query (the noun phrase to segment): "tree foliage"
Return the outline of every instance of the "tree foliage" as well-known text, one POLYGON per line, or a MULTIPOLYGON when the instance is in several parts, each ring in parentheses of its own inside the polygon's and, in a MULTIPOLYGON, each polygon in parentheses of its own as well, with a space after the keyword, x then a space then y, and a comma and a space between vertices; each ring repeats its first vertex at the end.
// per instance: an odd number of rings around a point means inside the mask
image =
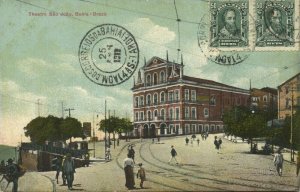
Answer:
POLYGON ((224 124, 226 125, 226 129, 225 130, 226 134, 234 135, 242 138, 243 139, 248 139, 252 142, 253 138, 259 137, 263 137, 267 135, 267 120, 266 115, 264 111, 251 111, 246 107, 240 106, 232 109, 226 112, 225 113, 223 117, 224 124))
POLYGON ((105 120, 106 119, 101 120, 100 122, 100 126, 99 130, 104 131, 106 130, 109 133, 123 133, 128 132, 133 130, 132 122, 128 119, 124 118, 114 117, 112 116, 105 120))
POLYGON ((77 119, 73 118, 67 118, 65 119, 52 116, 47 116, 49 117, 38 117, 32 120, 24 127, 25 133, 25 135, 30 137, 31 141, 39 144, 43 144, 46 141, 57 141, 64 140, 68 139, 72 137, 84 137, 83 132, 83 128, 82 130, 81 124, 77 119))

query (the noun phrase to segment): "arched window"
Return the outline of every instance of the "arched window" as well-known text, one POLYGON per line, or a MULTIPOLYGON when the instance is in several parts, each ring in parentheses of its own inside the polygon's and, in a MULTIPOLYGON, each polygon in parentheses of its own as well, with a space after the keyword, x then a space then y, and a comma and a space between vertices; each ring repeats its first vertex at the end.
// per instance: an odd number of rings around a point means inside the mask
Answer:
POLYGON ((162 92, 160 94, 160 102, 163 103, 165 102, 165 94, 166 93, 162 92))
POLYGON ((133 106, 138 107, 138 97, 135 97, 135 105, 133 106))
POLYGON ((147 86, 151 86, 151 76, 152 75, 148 74, 146 80, 146 84, 147 86))
POLYGON ((144 96, 140 96, 140 106, 144 106, 144 96))
POLYGON ((153 76, 153 84, 156 85, 157 85, 158 81, 158 77, 157 73, 154 73, 153 76))
POLYGON ((154 112, 153 117, 156 118, 158 117, 158 110, 154 110, 154 112))
POLYGON ((173 108, 170 108, 169 111, 169 119, 172 120, 173 120, 173 108))
POLYGON ((147 96, 147 100, 146 103, 147 101, 147 105, 151 105, 151 95, 149 93, 147 96))
POLYGON ((148 120, 151 120, 151 111, 148 111, 148 117, 147 115, 148 120))
POLYGON ((160 114, 160 118, 161 120, 165 120, 165 110, 163 109, 161 109, 160 114))
POLYGON ((157 105, 158 103, 158 94, 156 93, 154 93, 153 97, 153 101, 154 105, 157 105))
POLYGON ((165 81, 165 73, 166 72, 162 71, 160 73, 160 83, 166 82, 165 81))

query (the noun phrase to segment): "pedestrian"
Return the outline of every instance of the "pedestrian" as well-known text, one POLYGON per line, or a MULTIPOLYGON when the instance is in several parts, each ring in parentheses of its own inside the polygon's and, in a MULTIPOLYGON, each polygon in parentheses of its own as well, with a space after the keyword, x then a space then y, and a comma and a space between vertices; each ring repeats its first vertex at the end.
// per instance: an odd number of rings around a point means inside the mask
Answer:
POLYGON ((300 153, 298 150, 297 158, 297 162, 296 175, 298 176, 299 175, 300 165, 300 153))
POLYGON ((130 159, 131 157, 134 163, 136 162, 134 160, 135 156, 135 149, 134 151, 132 144, 128 152, 128 153, 130 157, 130 159))
MULTIPOLYGON (((217 139, 217 136, 215 136, 214 145, 215 145, 215 149, 219 150, 219 143, 217 139)), ((219 151, 218 152, 219 154, 219 151)))
POLYGON ((7 161, 8 165, 7 166, 6 174, 9 179, 9 180, 13 182, 13 185, 12 192, 17 192, 18 190, 18 183, 19 173, 17 165, 13 163, 13 161, 10 157, 7 161))
POLYGON ((59 155, 58 157, 57 155, 55 165, 56 175, 56 179, 58 185, 58 179, 60 172, 61 170, 62 172, 62 159, 59 155))
POLYGON ((73 185, 75 169, 75 165, 74 161, 71 156, 72 155, 68 153, 66 156, 66 160, 65 158, 63 165, 63 170, 64 170, 67 181, 68 189, 73 189, 73 185))
POLYGON ((189 141, 188 137, 187 136, 185 140, 186 144, 187 146, 189 142, 189 141))
POLYGON ((199 147, 200 140, 201 139, 197 138, 197 143, 199 147))
POLYGON ((277 174, 278 172, 279 176, 282 176, 283 160, 284 162, 283 156, 280 149, 279 148, 276 155, 275 153, 274 160, 273 160, 275 167, 276 165, 277 174))
POLYGON ((136 178, 140 177, 141 181, 140 182, 140 187, 143 188, 143 183, 146 179, 145 169, 142 167, 142 163, 137 164, 139 165, 139 169, 136 176, 138 177, 136 178))
POLYGON ((117 146, 119 146, 119 143, 120 141, 118 137, 117 142, 117 146))
POLYGON ((178 163, 178 161, 176 159, 177 154, 176 149, 175 151, 173 144, 171 147, 171 156, 168 162, 169 164, 173 158, 176 162, 177 165, 178 163))
POLYGON ((63 165, 66 158, 66 156, 63 156, 62 161, 61 168, 62 166, 62 174, 63 186, 67 185, 66 184, 66 180, 67 180, 65 172, 63 168, 63 165))
POLYGON ((134 189, 135 182, 134 181, 134 172, 133 174, 134 162, 132 158, 131 158, 129 154, 128 153, 127 158, 124 159, 124 168, 126 183, 125 181, 125 186, 129 189, 134 189))
POLYGON ((219 149, 221 149, 222 139, 220 137, 218 142, 219 144, 219 149))

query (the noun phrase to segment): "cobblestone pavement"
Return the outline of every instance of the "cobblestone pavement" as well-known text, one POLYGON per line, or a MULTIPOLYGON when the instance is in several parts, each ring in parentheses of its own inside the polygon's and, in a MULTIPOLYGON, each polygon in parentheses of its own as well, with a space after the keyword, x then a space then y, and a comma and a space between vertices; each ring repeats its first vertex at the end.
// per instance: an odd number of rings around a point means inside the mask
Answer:
MULTIPOLYGON (((135 150, 136 154, 135 163, 142 162, 146 172, 146 180, 144 184, 145 189, 139 189, 139 180, 135 181, 137 189, 132 191, 281 191, 299 191, 297 178, 295 172, 295 164, 285 162, 283 168, 283 177, 278 176, 274 167, 271 155, 260 155, 248 153, 250 146, 246 143, 234 143, 223 138, 222 150, 218 151, 214 148, 213 139, 214 135, 210 135, 206 141, 201 140, 198 147, 196 140, 193 143, 186 146, 184 136, 172 138, 161 138, 160 142, 152 143, 152 139, 136 140, 129 142, 121 141, 119 146, 115 149, 111 149, 113 159, 109 162, 93 162, 90 167, 78 168, 76 171, 74 183, 74 190, 79 191, 127 191, 125 184, 124 172, 122 168, 123 164, 123 160, 127 154, 127 146, 130 144, 135 144, 135 150), (173 145, 177 151, 179 164, 173 162, 169 164, 171 145, 173 145)), ((97 143, 96 148, 96 157, 103 157, 103 148, 102 143, 97 143)), ((62 181, 55 185, 56 191, 67 191, 67 187, 61 185, 62 181)), ((54 179, 55 171, 41 173, 47 176, 54 179)), ((135 166, 135 174, 139 167, 135 166)))

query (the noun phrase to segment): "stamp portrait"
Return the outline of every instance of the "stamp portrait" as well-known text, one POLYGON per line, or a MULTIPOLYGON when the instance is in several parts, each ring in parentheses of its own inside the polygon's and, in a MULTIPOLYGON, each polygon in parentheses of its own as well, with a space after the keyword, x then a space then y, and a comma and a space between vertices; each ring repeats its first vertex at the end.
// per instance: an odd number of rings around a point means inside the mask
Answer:
POLYGON ((231 2, 233 1, 212 1, 210 4, 210 11, 211 15, 210 22, 211 27, 210 36, 210 46, 213 47, 225 48, 238 47, 247 47, 249 44, 249 5, 248 1, 240 0, 242 1, 231 2))
POLYGON ((295 0, 278 1, 260 0, 256 0, 255 8, 256 10, 256 47, 295 47, 295 19, 294 21, 296 8, 295 4, 295 0))
POLYGON ((84 74, 93 82, 100 85, 107 86, 114 86, 122 83, 130 78, 133 74, 138 66, 139 56, 139 49, 134 37, 129 31, 122 27, 114 24, 103 24, 95 27, 86 33, 80 44, 78 53, 79 57, 79 61, 84 74))

